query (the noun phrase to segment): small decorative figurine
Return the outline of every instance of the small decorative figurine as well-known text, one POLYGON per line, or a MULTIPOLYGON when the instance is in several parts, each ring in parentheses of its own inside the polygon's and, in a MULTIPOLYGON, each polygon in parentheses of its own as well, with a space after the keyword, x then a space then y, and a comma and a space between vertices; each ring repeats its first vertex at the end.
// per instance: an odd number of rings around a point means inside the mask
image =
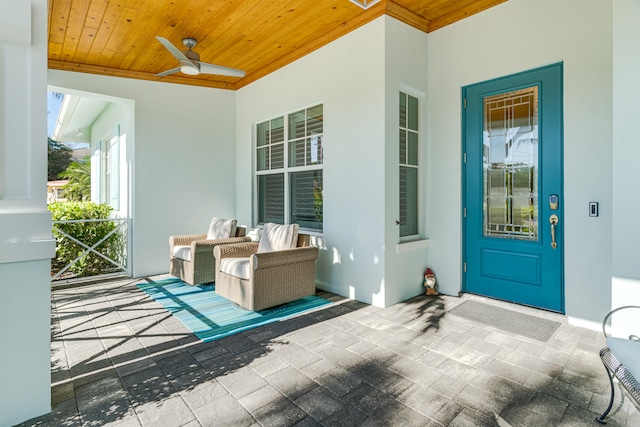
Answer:
POLYGON ((424 286, 426 290, 426 295, 439 295, 438 291, 437 293, 437 288, 436 279, 434 274, 430 268, 427 268, 425 272, 424 279, 424 286))

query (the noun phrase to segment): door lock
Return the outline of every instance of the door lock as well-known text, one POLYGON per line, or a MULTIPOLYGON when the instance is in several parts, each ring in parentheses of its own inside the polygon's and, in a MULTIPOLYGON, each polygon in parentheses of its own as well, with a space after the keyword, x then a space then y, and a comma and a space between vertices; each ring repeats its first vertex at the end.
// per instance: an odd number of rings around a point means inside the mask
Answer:
POLYGON ((555 240, 555 226, 558 224, 559 220, 558 216, 556 214, 552 214, 549 218, 549 219, 551 226, 551 247, 555 249, 557 248, 557 243, 555 240))

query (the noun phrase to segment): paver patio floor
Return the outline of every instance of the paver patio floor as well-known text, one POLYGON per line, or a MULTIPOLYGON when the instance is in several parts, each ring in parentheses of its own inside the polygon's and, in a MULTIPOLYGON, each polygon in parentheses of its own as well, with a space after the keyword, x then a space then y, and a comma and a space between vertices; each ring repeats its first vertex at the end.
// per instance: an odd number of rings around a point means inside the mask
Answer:
MULTIPOLYGON (((605 342, 601 333, 568 325, 565 316, 466 294, 461 297, 440 296, 436 297, 418 296, 384 310, 322 291, 318 294, 335 302, 318 310, 209 343, 203 343, 155 301, 137 289, 135 279, 121 279, 52 291, 52 413, 20 425, 67 426, 422 426, 597 426, 595 418, 607 406, 609 393, 607 376, 597 354, 605 342), (471 299, 561 322, 561 326, 546 343, 463 319, 447 312, 462 302, 471 299)), ((616 402, 609 420, 609 426, 640 426, 640 412, 617 392, 616 402)))

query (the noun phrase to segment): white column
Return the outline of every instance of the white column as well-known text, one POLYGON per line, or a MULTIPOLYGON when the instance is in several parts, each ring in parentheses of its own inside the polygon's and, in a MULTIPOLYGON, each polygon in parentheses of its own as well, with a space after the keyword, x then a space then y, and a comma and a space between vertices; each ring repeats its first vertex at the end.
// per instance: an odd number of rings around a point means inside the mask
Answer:
POLYGON ((51 235, 51 216, 46 206, 47 156, 46 114, 47 62, 47 0, 0 0, 0 294, 3 298, 0 313, 0 425, 13 425, 49 412, 51 404, 50 379, 50 258, 55 255, 55 244, 51 235))
POLYGON ((637 100, 640 95, 640 82, 637 78, 637 71, 640 66, 640 53, 637 48, 640 43, 640 29, 637 24, 640 19, 640 3, 634 0, 616 0, 613 4, 613 183, 613 220, 612 225, 613 245, 612 308, 627 305, 640 305, 640 264, 637 259, 640 252, 640 227, 638 227, 638 214, 640 203, 640 192, 638 188, 640 181, 640 169, 637 162, 640 157, 639 130, 637 123, 637 100))

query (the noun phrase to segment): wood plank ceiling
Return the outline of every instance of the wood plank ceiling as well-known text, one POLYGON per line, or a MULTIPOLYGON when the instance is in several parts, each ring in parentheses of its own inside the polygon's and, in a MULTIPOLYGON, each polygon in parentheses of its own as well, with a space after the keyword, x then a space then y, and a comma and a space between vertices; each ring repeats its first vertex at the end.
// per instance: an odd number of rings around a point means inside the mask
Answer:
POLYGON ((229 89, 238 89, 284 66, 384 14, 389 15, 425 32, 433 31, 506 1, 499 0, 381 0, 366 10, 347 0, 73 0, 49 0, 49 31, 48 50, 49 68, 114 76, 229 89), (196 38, 197 44, 193 50, 200 53, 201 61, 247 71, 243 78, 201 74, 189 77, 179 72, 161 78, 154 75, 178 66, 178 61, 156 40, 156 36, 164 37, 180 49, 184 49, 182 39, 186 37, 196 38))

